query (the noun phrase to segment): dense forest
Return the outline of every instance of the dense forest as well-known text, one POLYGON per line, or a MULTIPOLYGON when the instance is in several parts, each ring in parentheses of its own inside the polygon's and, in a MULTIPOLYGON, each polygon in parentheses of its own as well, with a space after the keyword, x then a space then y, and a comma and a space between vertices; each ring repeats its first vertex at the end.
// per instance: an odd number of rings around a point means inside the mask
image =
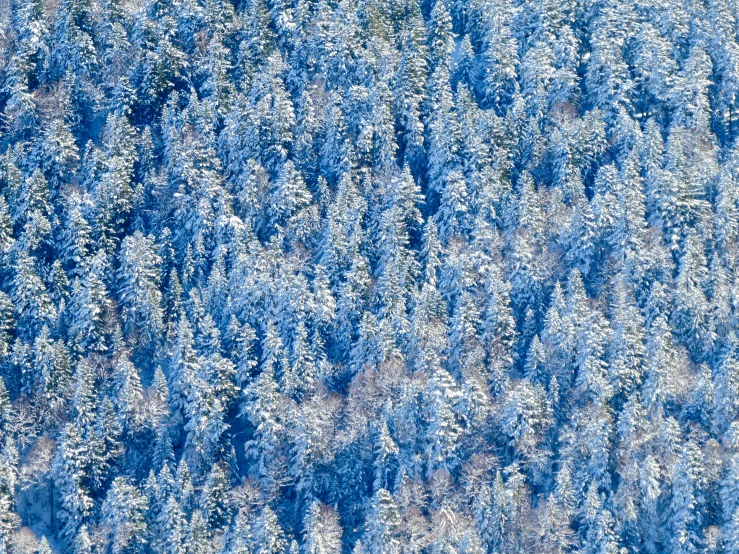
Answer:
POLYGON ((0 0, 0 554, 739 554, 739 2, 724 0, 0 0))

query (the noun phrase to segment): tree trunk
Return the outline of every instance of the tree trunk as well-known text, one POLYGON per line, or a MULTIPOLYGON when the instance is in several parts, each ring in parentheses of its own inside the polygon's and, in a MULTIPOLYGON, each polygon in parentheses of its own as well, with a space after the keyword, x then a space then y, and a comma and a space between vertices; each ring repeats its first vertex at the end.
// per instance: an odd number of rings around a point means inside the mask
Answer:
POLYGON ((53 536, 54 530, 54 512, 53 489, 53 480, 49 480, 49 497, 50 519, 50 531, 53 536))

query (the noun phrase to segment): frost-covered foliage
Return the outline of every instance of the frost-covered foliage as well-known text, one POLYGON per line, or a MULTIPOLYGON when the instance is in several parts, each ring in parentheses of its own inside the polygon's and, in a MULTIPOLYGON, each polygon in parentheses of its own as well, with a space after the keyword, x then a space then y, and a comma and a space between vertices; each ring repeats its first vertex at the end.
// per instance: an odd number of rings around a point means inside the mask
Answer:
POLYGON ((0 0, 0 553, 141 554, 648 554, 739 553, 739 5, 733 0, 0 0))

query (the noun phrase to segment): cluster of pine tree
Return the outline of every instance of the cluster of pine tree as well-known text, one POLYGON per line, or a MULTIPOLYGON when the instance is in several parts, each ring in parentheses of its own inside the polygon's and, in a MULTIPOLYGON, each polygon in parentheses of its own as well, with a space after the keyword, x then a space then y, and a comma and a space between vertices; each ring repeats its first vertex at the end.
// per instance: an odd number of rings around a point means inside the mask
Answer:
POLYGON ((0 553, 141 554, 648 554, 739 553, 739 146, 739 1, 719 0, 8 0, 0 3, 0 553))

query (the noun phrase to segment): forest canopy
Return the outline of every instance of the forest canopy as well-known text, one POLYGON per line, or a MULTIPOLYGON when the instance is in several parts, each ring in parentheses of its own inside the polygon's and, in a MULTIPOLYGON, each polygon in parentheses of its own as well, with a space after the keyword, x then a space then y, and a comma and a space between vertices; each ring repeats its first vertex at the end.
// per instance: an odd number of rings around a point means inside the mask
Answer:
POLYGON ((733 0, 7 0, 0 2, 0 554, 739 554, 739 59, 739 2, 733 0))

